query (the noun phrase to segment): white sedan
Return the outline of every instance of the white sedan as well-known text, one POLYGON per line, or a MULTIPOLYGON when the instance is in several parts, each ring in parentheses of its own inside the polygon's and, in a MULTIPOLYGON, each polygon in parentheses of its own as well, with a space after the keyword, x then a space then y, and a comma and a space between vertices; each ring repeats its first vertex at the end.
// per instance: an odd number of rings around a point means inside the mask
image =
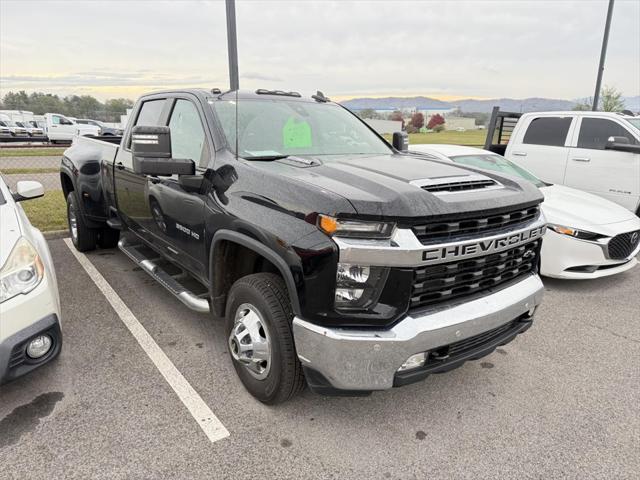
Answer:
POLYGON ((17 182, 16 193, 12 193, 0 176, 0 385, 25 374, 55 358, 60 352, 62 341, 60 322, 60 304, 56 278, 52 260, 46 241, 40 231, 31 225, 19 202, 45 195, 41 183, 30 181, 17 182))
POLYGON ((450 145, 412 145, 409 151, 430 155, 439 159, 520 177, 535 183, 541 190, 545 198, 542 209, 550 227, 543 240, 541 255, 541 274, 550 277, 570 279, 590 279, 611 275, 629 270, 638 263, 636 256, 640 251, 640 218, 621 206, 597 196, 568 187, 548 184, 538 179, 530 172, 501 156, 478 148, 450 145))

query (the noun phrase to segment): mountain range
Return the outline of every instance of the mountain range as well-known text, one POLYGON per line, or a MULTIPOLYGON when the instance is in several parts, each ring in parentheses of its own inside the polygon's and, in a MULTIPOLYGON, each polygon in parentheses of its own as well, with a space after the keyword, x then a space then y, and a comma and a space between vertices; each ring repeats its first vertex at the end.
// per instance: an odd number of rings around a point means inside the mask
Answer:
MULTIPOLYGON (((419 96, 415 97, 356 98, 340 102, 344 106, 353 110, 371 109, 376 110, 388 110, 414 108, 421 110, 432 110, 454 108, 458 108, 464 112, 478 112, 489 113, 494 106, 499 106, 501 110, 518 112, 549 111, 572 110, 576 104, 582 101, 578 99, 572 100, 541 98, 512 99, 508 98, 490 99, 485 100, 467 99, 451 101, 444 101, 428 97, 419 96)), ((640 96, 622 97, 627 109, 636 112, 640 111, 640 96)))

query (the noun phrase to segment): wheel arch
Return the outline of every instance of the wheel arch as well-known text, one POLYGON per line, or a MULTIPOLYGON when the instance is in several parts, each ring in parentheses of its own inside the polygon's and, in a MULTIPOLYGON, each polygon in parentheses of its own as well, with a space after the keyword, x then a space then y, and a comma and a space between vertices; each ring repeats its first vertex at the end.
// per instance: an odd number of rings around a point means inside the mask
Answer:
POLYGON ((255 239, 245 234, 229 230, 219 230, 214 236, 211 245, 209 259, 210 285, 213 311, 219 316, 224 316, 228 291, 236 280, 248 274, 269 271, 279 274, 284 280, 291 303, 292 310, 296 315, 300 315, 300 303, 295 281, 290 268, 284 259, 267 246, 255 239), (255 268, 248 268, 234 263, 234 269, 224 274, 221 268, 230 250, 240 248, 245 254, 250 253, 256 256, 251 259, 255 268), (259 269, 255 269, 256 262, 261 262, 259 269))

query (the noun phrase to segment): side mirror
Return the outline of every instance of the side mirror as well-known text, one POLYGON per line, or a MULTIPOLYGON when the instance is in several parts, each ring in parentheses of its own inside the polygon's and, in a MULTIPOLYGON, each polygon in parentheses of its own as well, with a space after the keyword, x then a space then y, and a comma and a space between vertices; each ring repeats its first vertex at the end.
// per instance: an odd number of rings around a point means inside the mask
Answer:
POLYGON ((37 198, 44 196, 44 189, 41 183, 34 181, 18 181, 16 185, 16 192, 12 195, 14 200, 17 202, 37 198))
POLYGON ((133 169, 136 174, 158 176, 183 175, 195 175, 195 162, 190 159, 172 159, 170 127, 137 126, 132 129, 132 143, 133 169))
POLYGON ((622 151, 634 153, 640 153, 640 145, 632 145, 628 137, 620 136, 612 136, 607 139, 607 141, 605 145, 605 149, 610 150, 622 151))
POLYGON ((402 152, 408 152, 409 144, 409 138, 407 132, 394 132, 393 137, 392 144, 395 149, 402 152))

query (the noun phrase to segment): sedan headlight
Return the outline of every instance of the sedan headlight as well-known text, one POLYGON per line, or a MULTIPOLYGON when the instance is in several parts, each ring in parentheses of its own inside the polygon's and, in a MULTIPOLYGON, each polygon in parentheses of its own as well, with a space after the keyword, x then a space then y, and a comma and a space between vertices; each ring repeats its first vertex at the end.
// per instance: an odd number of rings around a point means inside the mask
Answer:
POLYGON ((14 246, 5 264, 0 270, 0 303, 20 294, 25 294, 36 288, 42 280, 44 273, 44 266, 36 250, 27 239, 21 236, 14 246))
POLYGON ((337 271, 335 298, 335 307, 339 310, 363 310, 368 308, 377 303, 387 278, 389 269, 384 267, 379 267, 355 265, 351 264, 339 263, 337 271))
POLYGON ((603 235, 591 232, 575 229, 575 228, 558 225, 549 224, 548 227, 555 232, 561 234, 584 240, 596 240, 603 237, 603 235))
POLYGON ((385 222, 374 222, 354 220, 347 220, 339 219, 326 215, 318 215, 318 228, 328 235, 333 235, 342 237, 376 239, 385 239, 391 237, 395 227, 395 223, 385 222))

